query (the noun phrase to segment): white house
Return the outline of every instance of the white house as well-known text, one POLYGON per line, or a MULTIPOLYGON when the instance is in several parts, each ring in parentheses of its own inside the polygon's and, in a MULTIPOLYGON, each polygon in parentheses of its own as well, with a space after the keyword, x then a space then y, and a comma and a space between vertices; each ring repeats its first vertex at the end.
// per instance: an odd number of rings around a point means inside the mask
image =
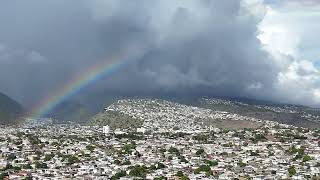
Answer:
POLYGON ((106 126, 103 126, 103 133, 106 134, 110 133, 110 128, 107 124, 106 126))
POLYGON ((137 130, 136 131, 141 133, 145 133, 146 132, 146 128, 140 127, 142 128, 137 128, 137 130))

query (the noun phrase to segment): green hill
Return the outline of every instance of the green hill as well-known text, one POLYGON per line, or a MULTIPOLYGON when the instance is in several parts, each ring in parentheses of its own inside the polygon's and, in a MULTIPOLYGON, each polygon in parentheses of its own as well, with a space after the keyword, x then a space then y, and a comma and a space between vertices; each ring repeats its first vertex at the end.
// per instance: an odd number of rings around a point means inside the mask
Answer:
POLYGON ((108 125, 112 128, 110 129, 118 129, 116 128, 123 129, 135 129, 142 126, 143 124, 143 120, 133 118, 127 115, 122 114, 118 112, 115 112, 110 111, 106 112, 103 112, 99 113, 93 117, 92 117, 88 123, 88 125, 97 126, 101 126, 108 125))
POLYGON ((17 102, 6 95, 1 93, 0 94, 0 124, 3 125, 11 124, 15 124, 19 121, 19 117, 21 117, 22 116, 24 111, 22 106, 17 102))

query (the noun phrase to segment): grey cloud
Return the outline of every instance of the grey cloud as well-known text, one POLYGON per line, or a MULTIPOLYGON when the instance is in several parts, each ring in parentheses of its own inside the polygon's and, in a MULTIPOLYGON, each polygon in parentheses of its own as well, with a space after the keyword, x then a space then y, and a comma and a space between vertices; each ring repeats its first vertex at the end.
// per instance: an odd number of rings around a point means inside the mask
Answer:
MULTIPOLYGON (((87 70, 91 66, 107 60, 109 56, 122 53, 124 49, 129 49, 133 47, 142 47, 142 57, 122 68, 112 75, 98 81, 87 88, 93 91, 120 91, 124 93, 140 92, 144 93, 175 92, 190 92, 202 95, 216 95, 257 97, 262 99, 283 100, 289 98, 284 95, 273 96, 274 86, 281 68, 276 65, 275 60, 266 51, 262 50, 260 42, 257 38, 258 31, 257 26, 263 17, 253 14, 238 0, 228 0, 174 1, 170 0, 158 1, 120 1, 116 0, 102 1, 96 0, 90 1, 64 1, 60 0, 50 1, 37 0, 23 1, 10 0, 0 2, 0 23, 4 28, 0 28, 0 42, 4 47, 8 46, 26 51, 26 56, 20 56, 18 62, 15 56, 9 59, 11 63, 0 63, 0 90, 29 105, 36 104, 40 99, 53 93, 75 75, 87 70)), ((4 54, 0 47, 0 57, 4 54)))

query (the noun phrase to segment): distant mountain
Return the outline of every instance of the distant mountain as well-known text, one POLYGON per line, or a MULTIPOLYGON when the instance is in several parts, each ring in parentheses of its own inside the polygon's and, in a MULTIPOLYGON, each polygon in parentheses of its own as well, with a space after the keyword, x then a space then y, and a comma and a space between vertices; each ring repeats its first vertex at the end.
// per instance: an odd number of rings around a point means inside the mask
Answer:
POLYGON ((201 98, 197 104, 198 107, 205 108, 218 111, 225 111, 231 113, 238 114, 244 116, 255 118, 263 120, 268 120, 286 124, 293 125, 298 127, 315 128, 320 128, 320 110, 315 108, 311 108, 306 106, 287 104, 276 103, 272 102, 255 100, 250 99, 236 98, 201 98))
POLYGON ((5 125, 11 124, 15 124, 19 122, 21 119, 22 114, 23 116, 24 111, 23 107, 16 101, 7 96, 7 95, 0 93, 0 124, 5 125))
MULTIPOLYGON (((218 111, 223 111, 243 116, 272 121, 302 127, 320 128, 320 109, 312 108, 305 106, 281 103, 269 101, 254 99, 239 97, 221 97, 209 96, 204 98, 195 94, 172 93, 154 94, 127 94, 119 92, 111 92, 108 91, 104 92, 90 92, 84 93, 74 98, 71 104, 64 105, 56 110, 53 117, 62 120, 74 121, 76 119, 80 119, 81 122, 86 122, 93 119, 87 116, 92 115, 102 112, 104 107, 107 107, 115 103, 120 99, 159 99, 186 105, 196 107, 218 111), (204 101, 204 99, 211 100, 209 101, 204 101)), ((101 116, 96 116, 95 122, 100 122, 96 124, 104 124, 99 120, 109 118, 116 120, 119 118, 112 114, 107 114, 98 114, 101 116)), ((120 117, 121 121, 128 117, 120 117)))
POLYGON ((304 106, 285 104, 279 104, 272 102, 249 99, 235 98, 200 98, 185 102, 179 101, 148 98, 133 98, 129 99, 118 100, 106 108, 105 112, 100 113, 89 120, 89 125, 109 125, 112 127, 135 127, 146 126, 151 127, 155 125, 160 127, 165 126, 172 127, 178 124, 184 129, 188 129, 188 127, 198 125, 212 126, 229 129, 240 128, 251 128, 260 126, 256 123, 252 123, 252 119, 267 121, 273 121, 278 123, 292 125, 297 127, 316 128, 320 128, 320 110, 304 106), (244 121, 234 121, 241 118, 244 121))
POLYGON ((56 120, 57 120, 58 123, 62 123, 68 121, 76 122, 79 123, 83 123, 88 121, 95 113, 94 113, 87 108, 88 107, 78 102, 72 101, 68 101, 59 105, 55 108, 47 116, 56 120))
POLYGON ((256 121, 252 118, 248 118, 244 116, 229 114, 229 113, 191 106, 186 105, 166 100, 145 98, 143 99, 136 98, 134 99, 129 99, 119 100, 106 108, 105 112, 97 114, 89 121, 89 125, 108 125, 112 128, 129 129, 140 127, 143 127, 149 130, 162 129, 179 129, 183 131, 191 131, 196 127, 208 129, 213 128, 231 129, 254 128, 261 127, 262 123, 256 121))

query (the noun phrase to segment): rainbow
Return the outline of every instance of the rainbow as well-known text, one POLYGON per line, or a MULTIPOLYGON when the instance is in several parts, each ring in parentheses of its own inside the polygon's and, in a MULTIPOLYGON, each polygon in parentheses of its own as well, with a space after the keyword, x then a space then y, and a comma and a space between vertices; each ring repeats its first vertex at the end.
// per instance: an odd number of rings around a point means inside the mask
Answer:
POLYGON ((28 116, 32 118, 37 118, 42 117, 48 114, 51 110, 64 101, 72 96, 76 94, 86 87, 90 85, 100 79, 107 76, 111 75, 122 67, 128 65, 137 60, 140 53, 135 49, 131 49, 130 51, 126 51, 118 55, 114 55, 110 57, 105 59, 100 63, 96 64, 88 69, 87 71, 81 72, 72 78, 61 88, 52 95, 45 98, 30 112, 28 116))

